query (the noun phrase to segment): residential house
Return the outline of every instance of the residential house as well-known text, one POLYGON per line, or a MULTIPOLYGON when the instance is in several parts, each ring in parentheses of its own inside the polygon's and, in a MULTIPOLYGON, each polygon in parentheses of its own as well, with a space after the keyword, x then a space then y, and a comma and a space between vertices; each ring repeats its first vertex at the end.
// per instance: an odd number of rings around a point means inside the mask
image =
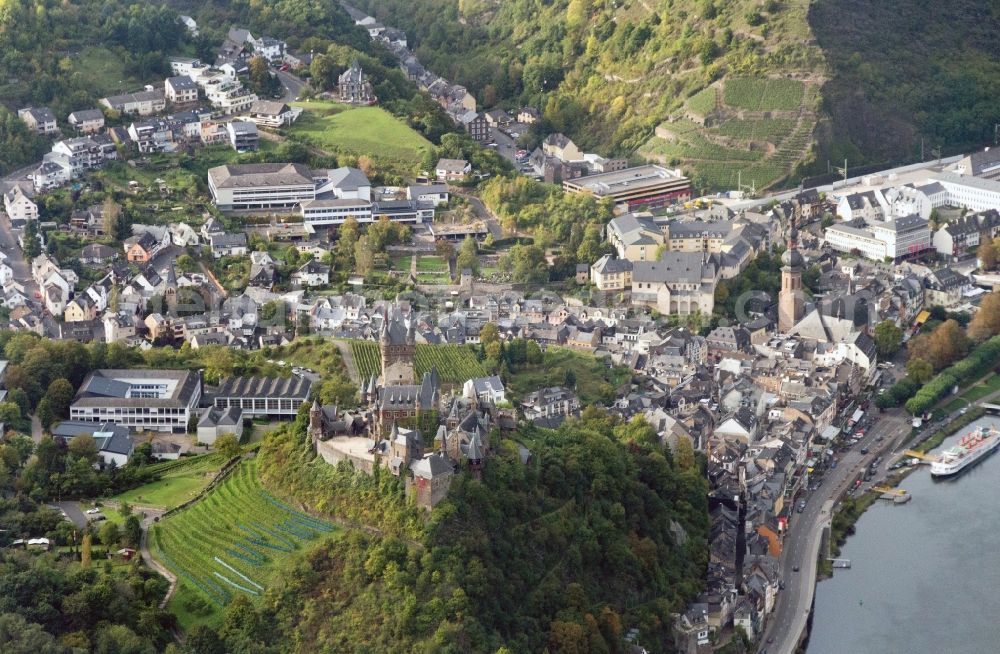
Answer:
POLYGON ((604 255, 590 267, 590 281, 601 291, 619 291, 630 290, 632 285, 632 274, 633 266, 632 262, 626 259, 618 259, 608 255, 604 255))
POLYGON ((266 100, 257 100, 251 106, 248 112, 247 120, 251 121, 260 126, 276 128, 292 124, 302 110, 293 109, 281 102, 266 100))
POLYGON ((518 112, 516 118, 518 123, 526 124, 528 125, 533 124, 542 118, 539 110, 533 107, 522 107, 518 112))
POLYGON ((213 406, 203 412, 197 424, 197 441, 212 446, 220 435, 233 434, 238 440, 242 438, 243 429, 243 410, 235 405, 224 409, 213 406))
POLYGON ((464 160, 448 159, 441 158, 437 163, 435 167, 436 178, 440 181, 462 181, 472 172, 471 164, 464 160))
POLYGON ((571 390, 561 387, 548 387, 525 395, 522 399, 520 405, 526 419, 531 421, 540 426, 556 427, 568 416, 575 415, 579 412, 581 405, 578 397, 571 390))
POLYGON ((505 388, 501 379, 497 375, 486 377, 482 377, 470 379, 465 382, 463 386, 463 397, 482 402, 489 402, 494 404, 498 404, 506 401, 505 388))
POLYGON ((470 112, 470 116, 468 120, 463 120, 464 127, 466 131, 472 139, 479 143, 484 143, 490 141, 491 137, 491 129, 490 124, 486 119, 485 114, 470 112))
POLYGON ((253 122, 235 121, 231 121, 226 124, 226 128, 230 143, 234 150, 241 153, 254 151, 258 150, 259 138, 257 127, 253 122))
POLYGON ((970 287, 970 279, 948 267, 944 267, 933 271, 923 279, 925 292, 924 304, 928 307, 940 306, 947 307, 952 307, 962 302, 964 292, 970 287))
POLYGON ((55 189, 69 182, 72 178, 72 168, 68 162, 64 162, 51 160, 44 160, 39 166, 27 176, 32 181, 35 192, 40 192, 55 189))
POLYGON ((47 107, 28 107, 17 110, 18 116, 27 126, 32 131, 41 135, 55 134, 59 132, 56 119, 52 111, 47 107))
POLYGON ((340 101, 349 104, 355 104, 368 105, 374 102, 375 98, 370 81, 361 68, 359 62, 355 58, 350 66, 338 79, 338 92, 340 101))
POLYGON ((667 240, 664 231, 651 215, 645 214, 626 213, 611 219, 606 228, 606 237, 610 244, 616 249, 619 258, 634 262, 654 260, 661 247, 666 245, 667 240))
POLYGON ((291 274, 291 283, 296 286, 304 286, 309 287, 322 286, 329 283, 330 266, 324 265, 313 259, 308 261, 291 274))
POLYGON ((198 100, 198 87, 195 83, 192 78, 187 75, 180 75, 166 78, 164 84, 164 93, 166 100, 176 105, 187 105, 196 103, 198 100))
POLYGON ((147 116, 164 111, 166 107, 166 98, 164 92, 148 86, 146 90, 137 92, 105 97, 100 100, 100 104, 122 114, 136 114, 142 116, 147 116))
POLYGON ((130 237, 124 241, 124 248, 126 256, 126 260, 131 263, 136 263, 143 264, 147 263, 162 249, 163 245, 161 241, 157 240, 153 233, 149 231, 145 231, 140 234, 130 237))
POLYGON ((425 185, 412 185, 407 187, 407 199, 414 201, 431 203, 434 207, 445 205, 449 202, 449 193, 447 184, 427 184, 425 185))
POLYGON ((248 252, 246 233, 238 232, 240 233, 225 233, 214 235, 210 237, 210 246, 214 258, 221 258, 225 256, 245 256, 248 252))
POLYGON ((4 192, 4 207, 13 227, 22 227, 26 221, 38 219, 38 205, 33 201, 34 191, 32 184, 25 182, 14 182, 9 184, 9 189, 4 192))
POLYGON ((97 109, 75 111, 69 114, 68 121, 71 126, 78 132, 83 134, 98 133, 104 128, 105 120, 103 112, 97 109))

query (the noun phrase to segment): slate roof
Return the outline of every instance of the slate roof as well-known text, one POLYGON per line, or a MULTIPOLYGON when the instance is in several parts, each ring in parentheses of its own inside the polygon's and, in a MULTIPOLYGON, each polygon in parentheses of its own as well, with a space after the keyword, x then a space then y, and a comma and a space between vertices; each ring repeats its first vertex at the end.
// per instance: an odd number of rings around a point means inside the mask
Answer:
POLYGON ((294 376, 287 378, 240 377, 229 377, 222 381, 214 397, 238 397, 297 398, 305 401, 308 397, 312 382, 306 377, 294 376))
POLYGON ((186 408, 192 395, 198 387, 200 382, 197 373, 189 370, 116 369, 115 369, 101 369, 88 374, 77 393, 73 405, 82 407, 135 406, 186 408), (128 398, 121 394, 121 383, 128 383, 128 379, 164 379, 173 380, 177 382, 170 397, 162 398, 128 398))
POLYGON ((240 188, 266 186, 297 186, 313 184, 312 172, 306 165, 294 163, 266 163, 264 164, 231 164, 211 168, 208 172, 209 177, 216 188, 240 188))

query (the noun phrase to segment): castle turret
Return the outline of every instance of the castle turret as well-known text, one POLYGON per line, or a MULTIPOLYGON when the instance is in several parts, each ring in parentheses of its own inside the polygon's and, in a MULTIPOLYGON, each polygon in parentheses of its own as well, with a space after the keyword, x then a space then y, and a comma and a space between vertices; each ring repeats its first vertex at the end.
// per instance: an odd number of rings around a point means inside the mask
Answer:
POLYGON ((467 451, 467 458, 470 471, 478 478, 480 477, 483 463, 485 456, 478 429, 473 434, 470 440, 467 451))
POLYGON ((314 443, 322 438, 323 434, 322 415, 322 410, 317 398, 314 401, 309 412, 309 431, 311 439, 314 443))

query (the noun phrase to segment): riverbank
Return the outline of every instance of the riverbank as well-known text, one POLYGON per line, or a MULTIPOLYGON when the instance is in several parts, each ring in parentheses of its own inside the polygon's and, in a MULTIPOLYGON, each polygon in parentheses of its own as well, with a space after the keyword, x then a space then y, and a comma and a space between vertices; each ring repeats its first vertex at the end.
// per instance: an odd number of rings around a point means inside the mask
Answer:
MULTIPOLYGON (((807 653, 811 654, 876 654, 887 652, 974 654, 995 650, 996 627, 994 618, 981 607, 991 603, 1000 575, 993 541, 1000 526, 1000 515, 988 510, 1000 477, 1000 457, 990 456, 955 478, 934 478, 925 467, 902 483, 915 500, 903 506, 883 501, 874 502, 857 521, 856 532, 841 549, 841 558, 851 559, 852 567, 817 585, 807 653)), ((935 451, 952 446, 970 429, 999 424, 997 417, 989 416, 968 425, 952 424, 954 431, 935 451)))
MULTIPOLYGON (((869 490, 861 496, 848 498, 843 501, 831 520, 830 541, 830 557, 835 558, 839 556, 841 547, 846 543, 847 538, 855 533, 855 525, 864 513, 881 497, 880 493, 869 490)), ((984 416, 986 412, 982 407, 976 406, 919 441, 912 449, 926 453, 940 446, 946 438, 984 416)), ((920 466, 908 466, 889 473, 880 485, 895 488, 911 473, 920 466)), ((817 582, 831 577, 833 573, 832 565, 825 553, 821 552, 817 570, 817 582)))

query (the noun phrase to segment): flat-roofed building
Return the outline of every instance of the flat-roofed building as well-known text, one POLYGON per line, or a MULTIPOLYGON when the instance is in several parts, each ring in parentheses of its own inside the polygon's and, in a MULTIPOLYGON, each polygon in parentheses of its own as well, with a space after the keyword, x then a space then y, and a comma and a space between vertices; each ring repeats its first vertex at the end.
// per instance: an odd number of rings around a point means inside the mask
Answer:
POLYGON ((653 207, 669 205, 689 200, 691 196, 690 181, 678 171, 655 165, 645 165, 617 171, 563 180, 563 190, 572 193, 590 193, 598 199, 612 198, 616 204, 624 205, 628 211, 641 206, 653 207))
POLYGON ((116 369, 103 369, 92 372, 85 378, 70 408, 70 419, 95 422, 111 422, 125 426, 134 431, 165 431, 186 432, 189 418, 201 399, 201 382, 198 373, 187 370, 116 369))
POLYGON ((312 382, 306 377, 294 376, 287 378, 242 377, 232 377, 224 379, 214 397, 214 407, 221 409, 236 407, 242 409, 243 416, 248 417, 260 416, 294 418, 302 404, 308 400, 312 382))
POLYGON ((293 163, 276 163, 272 164, 247 164, 225 165, 212 168, 208 171, 208 184, 215 204, 221 210, 290 209, 303 202, 313 200, 316 195, 316 187, 311 170, 305 165, 293 163))

